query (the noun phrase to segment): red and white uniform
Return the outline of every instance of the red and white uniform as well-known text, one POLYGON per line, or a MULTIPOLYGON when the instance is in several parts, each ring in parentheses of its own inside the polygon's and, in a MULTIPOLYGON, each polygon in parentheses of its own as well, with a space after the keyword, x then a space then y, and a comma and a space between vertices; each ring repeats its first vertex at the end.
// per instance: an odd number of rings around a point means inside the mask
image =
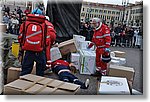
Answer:
POLYGON ((53 26, 51 22, 50 24, 50 22, 46 20, 45 22, 47 26, 47 39, 48 39, 46 43, 47 47, 46 45, 46 54, 47 60, 50 60, 50 49, 51 47, 54 43, 56 39, 56 31, 54 30, 54 26, 53 26))
POLYGON ((101 71, 102 75, 104 73, 106 73, 107 69, 107 63, 103 62, 101 59, 102 54, 105 54, 105 48, 109 48, 110 47, 111 39, 110 35, 110 31, 109 27, 104 24, 101 24, 101 26, 99 26, 99 28, 94 31, 94 36, 93 34, 92 42, 89 46, 90 49, 94 44, 96 47, 96 65, 99 71, 101 71))

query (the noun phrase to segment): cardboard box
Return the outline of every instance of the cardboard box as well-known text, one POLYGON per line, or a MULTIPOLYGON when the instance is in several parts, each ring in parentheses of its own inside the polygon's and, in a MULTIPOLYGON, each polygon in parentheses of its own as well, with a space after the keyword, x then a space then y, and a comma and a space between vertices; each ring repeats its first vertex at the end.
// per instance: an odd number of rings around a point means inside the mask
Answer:
POLYGON ((125 52, 119 51, 112 51, 115 53, 115 57, 118 57, 125 58, 125 52))
POLYGON ((81 75, 82 74, 86 74, 90 75, 95 73, 96 71, 95 63, 96 57, 96 53, 93 51, 84 50, 80 50, 80 57, 81 55, 80 59, 81 67, 79 70, 81 75))
POLYGON ((124 77, 127 78, 128 81, 132 81, 133 83, 134 77, 135 72, 133 68, 129 67, 121 66, 114 65, 110 65, 108 73, 109 76, 124 77))
POLYGON ((43 77, 30 74, 22 76, 21 75, 20 79, 18 79, 4 86, 4 94, 7 95, 26 95, 24 94, 31 95, 29 94, 34 95, 45 95, 62 94, 74 94, 79 90, 80 86, 75 84, 65 82, 53 79, 43 77))
POLYGON ((0 23, 0 32, 6 32, 7 26, 6 24, 0 23))
POLYGON ((114 77, 106 76, 102 76, 101 78, 101 82, 99 84, 99 94, 106 95, 130 95, 130 92, 127 80, 126 78, 114 77))
POLYGON ((111 64, 116 65, 125 65, 126 63, 126 59, 125 58, 115 57, 111 57, 111 64))
MULTIPOLYGON (((19 77, 21 72, 21 68, 11 67, 9 69, 8 67, 7 79, 7 83, 9 83, 17 79, 19 79, 19 77)), ((32 74, 36 74, 36 63, 34 63, 33 69, 31 73, 32 74)))
POLYGON ((70 39, 72 40, 68 40, 63 42, 58 45, 58 47, 62 55, 65 55, 69 53, 77 52, 77 49, 76 48, 74 39, 70 39))
POLYGON ((132 89, 132 95, 142 95, 144 94, 134 89, 132 89))
POLYGON ((89 50, 94 51, 96 47, 93 45, 92 48, 88 49, 87 48, 91 42, 92 41, 79 41, 78 44, 79 45, 78 48, 80 50, 89 50))
POLYGON ((72 62, 78 71, 80 67, 81 66, 80 63, 80 54, 78 53, 71 53, 71 64, 72 62))
POLYGON ((51 60, 52 62, 57 60, 61 58, 62 58, 62 56, 58 47, 54 47, 50 49, 51 54, 50 52, 51 55, 49 56, 51 56, 51 60))
POLYGON ((73 35, 73 38, 75 42, 75 45, 78 51, 80 50, 81 42, 84 42, 85 41, 85 37, 80 35, 73 35))

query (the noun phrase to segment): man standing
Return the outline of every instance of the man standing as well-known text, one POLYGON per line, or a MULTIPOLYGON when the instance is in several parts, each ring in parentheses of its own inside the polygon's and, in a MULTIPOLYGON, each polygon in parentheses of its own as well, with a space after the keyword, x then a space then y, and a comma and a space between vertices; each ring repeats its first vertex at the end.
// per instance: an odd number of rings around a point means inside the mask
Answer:
POLYGON ((109 49, 111 41, 110 33, 110 29, 104 24, 102 24, 101 20, 98 18, 93 18, 92 21, 92 26, 93 26, 95 30, 94 29, 94 34, 92 39, 92 43, 87 47, 90 48, 94 45, 96 46, 96 61, 97 71, 100 73, 98 74, 105 75, 107 74, 107 63, 110 61, 110 55, 109 55, 110 49, 109 49), (109 61, 104 62, 106 61, 103 61, 103 57, 105 56, 109 56, 107 59, 109 61))
POLYGON ((25 54, 24 59, 23 57, 22 68, 21 75, 30 74, 33 68, 34 62, 35 60, 36 64, 36 74, 40 76, 42 76, 44 75, 44 71, 46 67, 46 64, 49 65, 48 67, 50 67, 49 62, 50 62, 50 48, 53 42, 55 41, 56 37, 57 36, 54 36, 56 33, 52 24, 50 23, 46 23, 48 22, 45 17, 46 16, 41 15, 42 13, 42 11, 41 10, 37 8, 38 9, 33 10, 32 14, 28 14, 26 21, 21 25, 20 29, 19 42, 21 46, 22 50, 26 51, 25 54), (53 37, 50 36, 53 35, 53 37))
POLYGON ((119 25, 115 28, 115 31, 114 29, 115 35, 116 45, 115 46, 119 45, 120 47, 121 45, 121 34, 123 30, 122 31, 121 24, 117 24, 119 25))

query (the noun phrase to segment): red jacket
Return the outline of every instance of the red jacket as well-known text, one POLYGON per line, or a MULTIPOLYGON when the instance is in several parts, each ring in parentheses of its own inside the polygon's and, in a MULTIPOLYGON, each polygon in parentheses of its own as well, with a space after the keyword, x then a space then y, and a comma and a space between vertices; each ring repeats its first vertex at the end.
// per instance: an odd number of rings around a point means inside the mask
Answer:
POLYGON ((47 26, 47 36, 48 34, 47 39, 48 39, 46 43, 47 47, 46 45, 46 52, 47 60, 50 60, 50 49, 51 47, 54 43, 56 39, 56 31, 54 30, 54 26, 51 24, 53 23, 51 23, 46 20, 45 22, 47 26))
POLYGON ((110 31, 109 27, 104 24, 102 24, 100 28, 97 30, 95 30, 93 35, 92 42, 89 46, 90 48, 95 44, 97 48, 109 48, 110 46, 111 40, 110 31))
POLYGON ((67 61, 63 60, 57 60, 53 62, 52 62, 51 66, 52 64, 52 68, 54 68, 54 66, 58 65, 69 66, 69 63, 67 61))

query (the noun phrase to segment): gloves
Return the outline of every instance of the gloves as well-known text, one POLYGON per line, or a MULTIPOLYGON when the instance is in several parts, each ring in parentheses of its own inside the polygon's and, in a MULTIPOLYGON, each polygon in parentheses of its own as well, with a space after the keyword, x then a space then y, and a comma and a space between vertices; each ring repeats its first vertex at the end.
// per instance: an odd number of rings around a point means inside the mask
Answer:
POLYGON ((105 52, 110 52, 111 51, 110 48, 105 48, 105 52))

